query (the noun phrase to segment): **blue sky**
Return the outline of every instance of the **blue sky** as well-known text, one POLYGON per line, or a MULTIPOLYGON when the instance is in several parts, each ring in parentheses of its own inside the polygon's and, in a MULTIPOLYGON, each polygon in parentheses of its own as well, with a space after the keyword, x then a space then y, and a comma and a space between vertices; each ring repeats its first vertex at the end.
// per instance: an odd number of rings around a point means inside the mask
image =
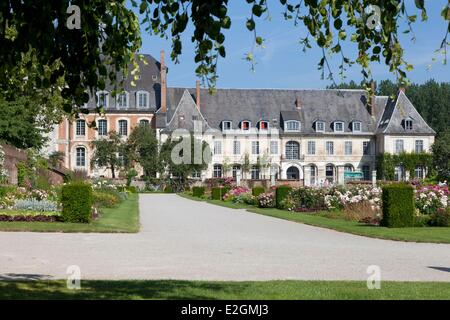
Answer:
MULTIPOLYGON (((282 9, 278 0, 269 0, 270 19, 261 18, 257 23, 258 34, 266 40, 264 49, 255 50, 256 70, 251 72, 250 64, 243 59, 246 53, 251 50, 253 43, 253 36, 245 27, 246 19, 249 15, 251 7, 243 0, 229 0, 229 14, 232 19, 232 28, 225 32, 226 40, 227 57, 219 61, 218 72, 219 78, 217 84, 217 88, 323 88, 330 84, 330 80, 321 80, 321 73, 317 68, 317 64, 321 57, 321 51, 314 47, 305 53, 301 49, 301 45, 297 42, 306 33, 303 24, 296 28, 290 21, 285 21, 281 14, 282 9)), ((440 15, 442 8, 447 4, 447 0, 434 0, 426 2, 429 19, 426 23, 419 20, 413 25, 417 41, 411 42, 411 35, 402 35, 403 44, 405 51, 406 60, 414 65, 414 70, 409 73, 409 78, 414 82, 422 83, 432 78, 438 81, 450 81, 450 66, 441 64, 442 59, 433 52, 438 48, 446 30, 446 23, 440 15), (433 57, 438 57, 437 61, 432 63, 433 57)), ((166 51, 166 60, 169 68, 168 85, 178 87, 193 87, 197 78, 195 74, 194 47, 190 41, 192 29, 188 29, 183 39, 183 53, 180 59, 180 63, 176 64, 170 60, 171 41, 152 36, 142 30, 143 45, 140 52, 152 54, 157 59, 162 48, 166 51)), ((393 76, 388 72, 388 67, 383 64, 376 63, 371 65, 374 77, 377 81, 389 78, 394 80, 393 76)), ((362 78, 359 67, 355 64, 351 69, 347 70, 345 82, 353 80, 359 83, 362 78)), ((337 67, 339 63, 339 55, 330 60, 334 69, 336 81, 340 82, 337 67)), ((347 55, 353 57, 357 52, 353 43, 343 47, 347 55)), ((416 11, 413 0, 408 0, 410 4, 409 15, 416 11)))

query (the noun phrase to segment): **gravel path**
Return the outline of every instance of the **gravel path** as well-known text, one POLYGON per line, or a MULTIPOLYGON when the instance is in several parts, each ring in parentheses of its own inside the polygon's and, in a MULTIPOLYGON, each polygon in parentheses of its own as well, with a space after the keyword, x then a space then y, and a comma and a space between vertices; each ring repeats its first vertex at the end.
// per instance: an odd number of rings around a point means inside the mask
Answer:
POLYGON ((380 265, 382 280, 428 281, 450 281, 450 245, 397 242, 362 237, 259 215, 241 210, 235 210, 185 199, 175 195, 140 195, 141 232, 137 234, 72 234, 38 233, 0 233, 0 278, 47 278, 66 278, 66 270, 69 265, 79 265, 83 279, 156 279, 235 280, 302 279, 321 280, 367 280, 367 266, 380 265))

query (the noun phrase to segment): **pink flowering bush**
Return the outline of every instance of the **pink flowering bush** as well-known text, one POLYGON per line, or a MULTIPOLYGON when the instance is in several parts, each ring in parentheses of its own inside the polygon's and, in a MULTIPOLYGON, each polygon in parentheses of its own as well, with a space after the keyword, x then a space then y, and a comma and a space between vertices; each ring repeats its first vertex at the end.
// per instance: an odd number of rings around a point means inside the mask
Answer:
POLYGON ((450 206, 449 197, 449 191, 448 186, 436 186, 438 185, 430 186, 419 187, 415 192, 415 204, 417 209, 419 210, 421 214, 436 214, 440 209, 445 210, 450 206))
POLYGON ((271 208, 275 207, 275 197, 274 193, 261 193, 257 198, 257 202, 259 207, 262 208, 271 208))
POLYGON ((341 210, 345 208, 350 205, 360 204, 364 202, 370 204, 372 210, 376 211, 381 209, 381 188, 369 186, 355 186, 348 189, 335 189, 330 192, 325 196, 324 200, 325 204, 328 209, 337 209, 341 210))

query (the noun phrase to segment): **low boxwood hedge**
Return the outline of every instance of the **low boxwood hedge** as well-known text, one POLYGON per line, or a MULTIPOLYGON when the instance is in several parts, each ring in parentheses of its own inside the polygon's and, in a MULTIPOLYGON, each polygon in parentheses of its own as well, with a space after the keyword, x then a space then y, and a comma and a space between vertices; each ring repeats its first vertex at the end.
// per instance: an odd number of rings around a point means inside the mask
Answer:
POLYGON ((284 185, 282 186, 278 186, 276 189, 276 196, 275 194, 276 202, 276 207, 280 209, 283 209, 282 202, 289 194, 292 189, 292 187, 284 185))
POLYGON ((205 187, 194 186, 192 189, 192 192, 193 196, 197 197, 201 197, 204 196, 205 192, 205 187))
POLYGON ((380 223, 383 226, 393 228, 410 227, 414 226, 414 214, 415 210, 414 199, 414 188, 410 185, 402 183, 398 184, 393 184, 382 187, 382 197, 383 217, 380 223))
POLYGON ((84 183, 72 183, 63 186, 61 194, 62 210, 62 217, 63 221, 67 222, 82 223, 87 223, 91 222, 92 214, 93 194, 91 185, 84 183))

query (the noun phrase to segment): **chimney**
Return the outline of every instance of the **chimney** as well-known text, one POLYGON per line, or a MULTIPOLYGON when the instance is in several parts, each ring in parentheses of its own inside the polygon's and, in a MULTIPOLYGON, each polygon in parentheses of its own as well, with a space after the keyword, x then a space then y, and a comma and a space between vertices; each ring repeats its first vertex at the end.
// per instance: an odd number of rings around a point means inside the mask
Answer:
POLYGON ((200 110, 201 102, 201 95, 200 82, 198 79, 196 82, 196 104, 198 109, 200 110))
POLYGON ((302 104, 299 98, 298 99, 297 97, 295 102, 297 110, 301 110, 302 106, 302 104))
POLYGON ((375 116, 376 114, 376 85, 375 81, 372 81, 371 86, 371 92, 370 101, 369 112, 371 116, 375 116))
POLYGON ((161 51, 160 60, 160 67, 161 87, 161 104, 160 109, 162 113, 166 113, 167 109, 167 90, 166 71, 165 58, 165 54, 164 50, 161 51))

